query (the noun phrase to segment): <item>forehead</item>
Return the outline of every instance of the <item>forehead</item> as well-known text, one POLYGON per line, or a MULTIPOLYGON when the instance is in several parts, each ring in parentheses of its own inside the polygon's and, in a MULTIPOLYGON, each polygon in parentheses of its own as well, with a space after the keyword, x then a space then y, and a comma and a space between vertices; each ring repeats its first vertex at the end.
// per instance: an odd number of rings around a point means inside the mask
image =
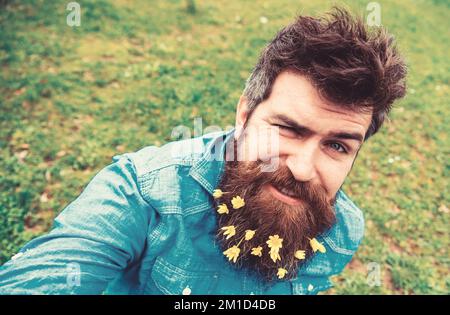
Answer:
POLYGON ((371 112, 356 112, 350 109, 331 104, 323 99, 315 88, 305 76, 289 71, 284 71, 278 76, 273 85, 271 93, 268 99, 261 103, 259 107, 268 115, 272 115, 283 114, 302 125, 325 132, 337 129, 352 132, 359 132, 364 135, 370 124, 372 116, 371 112))

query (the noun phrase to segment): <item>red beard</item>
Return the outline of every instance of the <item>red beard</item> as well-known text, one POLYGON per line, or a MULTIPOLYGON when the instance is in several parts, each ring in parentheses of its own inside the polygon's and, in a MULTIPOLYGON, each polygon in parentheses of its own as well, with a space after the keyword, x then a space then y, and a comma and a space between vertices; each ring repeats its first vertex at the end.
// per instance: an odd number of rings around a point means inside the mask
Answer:
POLYGON ((229 210, 228 214, 217 214, 218 229, 216 237, 224 252, 231 247, 239 244, 240 253, 235 264, 237 268, 242 268, 255 273, 266 281, 270 282, 277 276, 278 268, 285 268, 287 272, 283 279, 291 279, 297 276, 298 268, 314 254, 310 245, 310 240, 330 228, 335 223, 334 200, 328 200, 325 189, 320 186, 315 186, 309 183, 296 181, 287 167, 281 167, 273 172, 261 172, 262 161, 250 162, 231 161, 226 163, 224 173, 218 187, 223 193, 221 197, 216 199, 216 210, 220 204, 226 204, 229 210), (290 205, 277 200, 267 189, 267 183, 279 188, 286 188, 293 193, 295 197, 301 201, 299 205, 290 205), (283 240, 279 253, 281 260, 274 261, 270 256, 267 241, 272 235, 279 235, 283 240), (233 209, 231 201, 234 196, 239 196, 244 199, 246 205, 238 209, 233 209), (235 226, 235 235, 227 239, 222 228, 226 226, 235 226), (244 237, 246 230, 256 230, 253 238, 247 241, 244 237), (262 253, 261 257, 251 254, 252 248, 262 246, 262 253), (297 259, 294 255, 297 250, 305 250, 305 259, 297 259))

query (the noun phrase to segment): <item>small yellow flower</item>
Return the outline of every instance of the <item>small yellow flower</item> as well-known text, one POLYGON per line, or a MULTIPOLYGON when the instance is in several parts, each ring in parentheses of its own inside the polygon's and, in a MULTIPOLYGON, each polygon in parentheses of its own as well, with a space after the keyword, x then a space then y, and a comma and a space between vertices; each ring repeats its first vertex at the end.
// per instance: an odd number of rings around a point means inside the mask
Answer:
POLYGON ((275 234, 277 235, 269 236, 269 240, 266 242, 271 250, 270 251, 270 255, 271 259, 275 262, 278 260, 281 260, 281 258, 279 254, 279 250, 282 246, 283 239, 279 237, 279 235, 275 234))
POLYGON ((234 209, 238 209, 244 206, 245 204, 244 199, 239 196, 236 196, 232 198, 231 202, 234 209))
POLYGON ((262 248, 263 247, 259 246, 255 248, 252 248, 252 250, 251 254, 257 256, 261 257, 262 255, 262 248))
POLYGON ((220 198, 220 196, 221 198, 223 194, 222 190, 218 189, 215 189, 213 192, 213 197, 216 199, 220 198))
POLYGON ((278 270, 277 275, 279 279, 280 279, 284 278, 287 273, 287 270, 283 268, 278 268, 278 270))
POLYGON ((221 230, 225 230, 224 235, 229 235, 225 238, 228 239, 236 234, 235 228, 232 224, 232 226, 226 226, 221 228, 221 230))
POLYGON ((236 245, 231 247, 222 253, 229 259, 229 261, 233 260, 233 263, 236 263, 238 257, 240 253, 240 250, 236 245))
POLYGON ((271 249, 270 252, 270 256, 274 263, 278 260, 282 261, 281 260, 281 258, 279 254, 279 250, 277 249, 271 249))
POLYGON ((310 245, 312 248, 314 252, 318 251, 322 253, 325 253, 326 251, 326 249, 322 243, 318 242, 316 238, 312 238, 314 239, 310 239, 310 245))
POLYGON ((275 234, 277 235, 269 236, 269 240, 266 242, 271 249, 275 250, 279 250, 282 246, 283 239, 279 237, 279 235, 275 234))
POLYGON ((297 250, 294 255, 295 257, 296 258, 300 260, 306 259, 305 258, 305 251, 303 250, 297 250))
POLYGON ((228 214, 229 212, 229 210, 226 204, 222 203, 224 204, 219 205, 218 209, 217 210, 218 213, 221 214, 228 214))
POLYGON ((245 240, 247 240, 247 241, 253 238, 254 235, 256 230, 246 230, 245 236, 245 240))

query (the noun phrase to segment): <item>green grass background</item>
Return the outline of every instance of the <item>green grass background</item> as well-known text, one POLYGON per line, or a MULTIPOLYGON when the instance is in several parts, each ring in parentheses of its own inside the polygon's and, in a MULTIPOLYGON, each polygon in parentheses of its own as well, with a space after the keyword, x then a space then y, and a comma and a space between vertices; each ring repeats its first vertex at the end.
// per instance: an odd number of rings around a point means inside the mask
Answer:
MULTIPOLYGON (((172 128, 180 124, 193 127, 193 117, 202 117, 204 127, 211 125, 228 126, 234 123, 235 107, 247 77, 261 49, 274 34, 298 14, 317 14, 331 8, 333 3, 328 1, 236 1, 196 1, 196 8, 189 8, 186 1, 105 1, 77 1, 81 6, 81 27, 66 26, 66 1, 10 1, 0 7, 0 263, 4 263, 27 241, 49 230, 53 219, 83 188, 97 171, 109 164, 113 155, 136 150, 147 145, 160 145, 170 141, 172 128), (261 17, 267 17, 267 23, 261 23, 261 17)), ((450 3, 445 0, 417 1, 380 1, 383 25, 395 34, 409 67, 409 93, 395 108, 381 132, 365 144, 353 170, 345 184, 345 189, 363 210, 366 218, 366 235, 358 253, 342 274, 333 278, 335 286, 328 294, 446 294, 450 293, 449 262, 449 196, 448 192, 449 158, 449 28, 450 3), (372 262, 378 263, 381 271, 381 286, 370 286, 367 282, 368 265, 372 262)), ((366 1, 348 1, 344 4, 355 13, 367 16, 366 1)))

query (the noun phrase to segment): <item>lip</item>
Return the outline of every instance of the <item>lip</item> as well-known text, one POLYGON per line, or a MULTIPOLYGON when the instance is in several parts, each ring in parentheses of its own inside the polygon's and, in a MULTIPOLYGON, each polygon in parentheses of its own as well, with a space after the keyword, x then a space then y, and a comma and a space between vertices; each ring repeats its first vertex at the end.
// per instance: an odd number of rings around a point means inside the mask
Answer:
POLYGON ((268 189, 275 198, 287 204, 294 206, 300 205, 301 203, 301 201, 299 200, 286 195, 280 191, 270 184, 268 184, 268 189))

